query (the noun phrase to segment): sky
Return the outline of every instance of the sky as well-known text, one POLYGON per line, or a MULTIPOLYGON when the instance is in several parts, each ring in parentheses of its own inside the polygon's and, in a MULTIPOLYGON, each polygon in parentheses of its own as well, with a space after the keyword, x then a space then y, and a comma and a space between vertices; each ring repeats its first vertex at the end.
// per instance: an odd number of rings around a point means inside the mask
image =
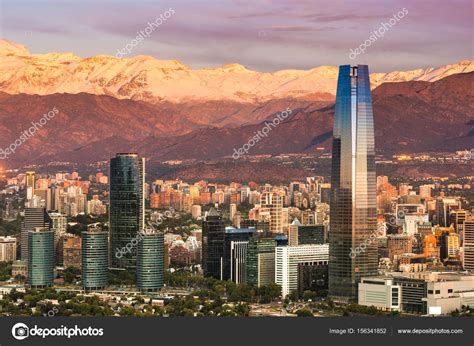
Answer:
POLYGON ((357 64, 369 64, 372 73, 440 66, 474 58, 473 2, 469 0, 408 0, 404 1, 386 0, 361 0, 357 1, 321 0, 198 0, 148 1, 52 0, 48 1, 0 0, 0 37, 26 46, 32 53, 71 52, 82 57, 97 55, 114 55, 134 39, 139 31, 144 29, 171 8, 175 12, 146 38, 136 45, 127 56, 149 55, 161 60, 176 60, 193 68, 215 67, 230 63, 239 63, 250 69, 261 71, 274 71, 284 69, 308 69, 324 65, 357 64), (364 53, 348 55, 363 43, 401 11, 406 12, 391 26, 385 25, 385 34, 370 41, 364 53))

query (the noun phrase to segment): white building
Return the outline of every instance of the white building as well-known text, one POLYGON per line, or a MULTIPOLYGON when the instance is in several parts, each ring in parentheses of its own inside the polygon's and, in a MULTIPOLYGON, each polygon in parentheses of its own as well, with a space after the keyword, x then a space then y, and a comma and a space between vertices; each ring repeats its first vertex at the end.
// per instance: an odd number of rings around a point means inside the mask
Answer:
POLYGON ((201 205, 192 205, 191 210, 192 218, 195 219, 201 219, 202 215, 202 212, 201 205))
POLYGON ((275 249, 275 282, 282 287, 282 296, 285 297, 293 291, 298 289, 298 264, 320 264, 318 265, 328 264, 329 256, 329 244, 318 245, 310 244, 312 245, 290 246, 277 246, 275 249))
POLYGON ((381 310, 390 311, 399 311, 401 302, 401 289, 398 285, 394 284, 394 281, 392 277, 376 277, 370 278, 362 278, 358 286, 358 305, 373 306, 381 310))

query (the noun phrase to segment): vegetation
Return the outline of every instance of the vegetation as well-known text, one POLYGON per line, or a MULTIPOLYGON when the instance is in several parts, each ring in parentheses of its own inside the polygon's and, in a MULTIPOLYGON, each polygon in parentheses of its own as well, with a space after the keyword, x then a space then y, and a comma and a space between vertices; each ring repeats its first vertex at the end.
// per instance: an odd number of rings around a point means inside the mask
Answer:
POLYGON ((18 217, 17 219, 10 221, 8 221, 0 219, 0 236, 9 236, 16 235, 20 233, 22 217, 18 217))
POLYGON ((10 279, 12 272, 12 262, 0 262, 0 281, 4 281, 10 279))
POLYGON ((206 277, 194 276, 188 272, 181 271, 173 273, 165 273, 165 282, 168 286, 175 287, 195 288, 194 294, 200 297, 207 297, 213 299, 220 297, 225 297, 228 302, 268 303, 277 299, 281 296, 281 287, 276 284, 272 284, 265 286, 255 287, 245 284, 236 284, 231 281, 222 281, 212 278, 206 277))

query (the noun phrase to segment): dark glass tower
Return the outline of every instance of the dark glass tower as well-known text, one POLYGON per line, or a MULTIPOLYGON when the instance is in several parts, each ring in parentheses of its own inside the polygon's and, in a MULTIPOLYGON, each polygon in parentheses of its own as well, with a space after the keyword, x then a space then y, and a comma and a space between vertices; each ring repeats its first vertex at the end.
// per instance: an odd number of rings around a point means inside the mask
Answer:
POLYGON ((50 229, 52 226, 52 221, 45 208, 25 208, 25 216, 23 221, 21 225, 21 260, 28 260, 28 233, 38 227, 43 228, 50 229))
POLYGON ((246 265, 248 242, 255 233, 257 229, 251 228, 245 229, 229 227, 225 229, 223 261, 223 280, 231 280, 237 283, 242 283, 246 282, 246 265))
POLYGON ((145 160, 134 153, 118 153, 115 158, 110 159, 110 244, 111 266, 115 268, 135 268, 136 264, 136 246, 132 246, 130 251, 120 251, 126 248, 126 244, 135 244, 138 234, 144 227, 145 208, 144 187, 145 183, 144 179, 145 175, 145 160))
POLYGON ((211 208, 207 216, 205 221, 203 221, 202 238, 202 260, 204 275, 210 277, 222 280, 223 278, 224 241, 225 235, 225 227, 220 214, 213 208, 211 208))
POLYGON ((377 274, 377 251, 376 242, 372 240, 376 232, 376 186, 374 132, 372 102, 368 66, 363 64, 356 67, 342 65, 339 70, 334 122, 332 161, 330 219, 330 227, 329 238, 330 245, 329 268, 329 295, 339 301, 355 301, 357 297, 357 285, 361 277, 377 274), (362 250, 354 255, 357 248, 362 250))

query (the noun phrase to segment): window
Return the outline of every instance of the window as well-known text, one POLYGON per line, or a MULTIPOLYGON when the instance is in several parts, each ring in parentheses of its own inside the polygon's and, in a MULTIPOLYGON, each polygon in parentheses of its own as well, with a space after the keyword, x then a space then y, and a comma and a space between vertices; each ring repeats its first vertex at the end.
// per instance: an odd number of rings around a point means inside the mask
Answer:
POLYGON ((433 290, 428 290, 428 294, 433 294, 433 290))
POLYGON ((440 294, 440 290, 436 290, 435 293, 436 294, 440 294))
POLYGON ((448 289, 448 293, 453 293, 453 289, 448 289))

